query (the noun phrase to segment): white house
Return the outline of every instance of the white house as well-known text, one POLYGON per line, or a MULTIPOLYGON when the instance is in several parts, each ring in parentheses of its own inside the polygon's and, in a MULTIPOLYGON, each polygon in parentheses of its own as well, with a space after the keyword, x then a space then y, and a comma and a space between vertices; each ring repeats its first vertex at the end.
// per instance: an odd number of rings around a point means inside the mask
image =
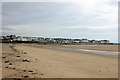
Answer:
POLYGON ((43 41, 46 40, 42 37, 39 37, 38 39, 39 41, 43 41))
POLYGON ((87 39, 83 39, 82 38, 81 43, 89 43, 89 40, 87 39))
POLYGON ((17 41, 28 41, 27 37, 18 36, 16 39, 13 40, 17 41))
POLYGON ((81 43, 81 39, 73 39, 73 41, 71 42, 76 43, 81 43))
POLYGON ((62 43, 72 43, 71 39, 62 39, 62 43))
POLYGON ((100 40, 100 43, 109 43, 111 41, 107 40, 100 40))
POLYGON ((0 40, 4 39, 2 38, 4 37, 0 36, 0 40))

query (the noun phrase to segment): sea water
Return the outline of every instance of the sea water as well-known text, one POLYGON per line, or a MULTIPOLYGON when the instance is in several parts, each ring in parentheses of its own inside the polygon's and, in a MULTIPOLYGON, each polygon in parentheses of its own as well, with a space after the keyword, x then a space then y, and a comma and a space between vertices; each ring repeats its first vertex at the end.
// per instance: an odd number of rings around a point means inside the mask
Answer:
POLYGON ((120 54, 120 52, 114 51, 109 51, 97 50, 84 49, 72 48, 60 47, 46 47, 49 48, 62 50, 67 50, 76 51, 80 51, 91 52, 101 54, 112 55, 116 55, 120 54))

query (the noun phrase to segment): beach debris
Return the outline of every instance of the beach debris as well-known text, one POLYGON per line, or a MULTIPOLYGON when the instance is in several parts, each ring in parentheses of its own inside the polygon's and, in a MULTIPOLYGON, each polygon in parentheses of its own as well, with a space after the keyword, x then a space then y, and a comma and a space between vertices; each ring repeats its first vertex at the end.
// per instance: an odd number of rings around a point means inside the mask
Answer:
POLYGON ((9 65, 12 65, 12 63, 9 63, 9 65))
POLYGON ((17 56, 15 57, 19 57, 21 56, 17 56))
POLYGON ((13 68, 11 69, 15 69, 17 68, 13 68))
POLYGON ((39 75, 43 75, 45 74, 41 74, 39 75))
POLYGON ((30 77, 26 75, 24 76, 21 77, 27 78, 30 77))
POLYGON ((4 68, 8 68, 10 67, 6 67, 4 68))
POLYGON ((37 73, 31 73, 34 74, 39 74, 37 73))
POLYGON ((25 59, 21 61, 25 62, 31 62, 29 60, 25 59))
POLYGON ((21 80, 23 79, 17 78, 14 80, 21 80))
POLYGON ((9 63, 11 61, 5 61, 5 63, 9 63))
POLYGON ((34 72, 31 70, 26 71, 28 70, 26 70, 22 70, 25 72, 34 72))
POLYGON ((24 54, 27 54, 27 52, 24 52, 24 54))
POLYGON ((98 71, 101 72, 101 70, 98 71))
POLYGON ((3 57, 1 58, 5 58, 7 57, 3 57))
POLYGON ((27 71, 30 72, 34 72, 31 70, 27 71))
POLYGON ((25 72, 26 72, 26 70, 22 70, 25 72))

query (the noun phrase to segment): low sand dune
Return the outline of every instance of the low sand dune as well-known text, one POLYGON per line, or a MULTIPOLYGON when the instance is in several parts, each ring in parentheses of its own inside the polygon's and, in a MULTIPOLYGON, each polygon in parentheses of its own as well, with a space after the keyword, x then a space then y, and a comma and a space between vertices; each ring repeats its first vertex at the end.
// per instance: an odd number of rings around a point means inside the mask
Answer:
MULTIPOLYGON (((117 78, 118 76, 118 61, 117 57, 112 57, 105 55, 98 55, 84 54, 88 52, 78 52, 66 50, 60 50, 44 48, 44 46, 43 45, 17 44, 15 46, 12 44, 3 44, 3 78, 15 77, 20 78, 20 77, 39 78, 117 78), (9 64, 12 63, 12 65, 9 64), (7 61, 9 62, 6 62, 7 61), (10 72, 12 73, 9 73, 10 72)), ((77 44, 76 48, 78 46, 77 44)))

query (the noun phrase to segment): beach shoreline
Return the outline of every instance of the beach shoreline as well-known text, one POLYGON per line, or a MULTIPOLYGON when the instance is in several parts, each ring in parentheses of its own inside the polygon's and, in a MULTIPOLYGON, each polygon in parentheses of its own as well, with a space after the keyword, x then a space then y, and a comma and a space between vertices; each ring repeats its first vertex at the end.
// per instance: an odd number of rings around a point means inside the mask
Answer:
POLYGON ((118 59, 116 55, 116 57, 112 57, 105 55, 101 55, 101 56, 97 54, 96 55, 92 54, 93 55, 87 54, 83 54, 86 53, 88 52, 81 52, 83 51, 78 52, 65 50, 61 50, 51 49, 45 48, 45 46, 58 46, 74 48, 93 49, 104 50, 113 51, 117 51, 117 46, 103 45, 98 45, 98 48, 97 45, 71 45, 67 46, 63 45, 46 45, 28 44, 2 44, 3 48, 2 49, 2 60, 3 67, 2 65, 3 74, 2 78, 22 78, 20 77, 37 78, 118 78, 118 59), (5 61, 10 61, 7 63, 5 63, 5 61), (11 74, 7 73, 9 72, 13 72, 11 74), (12 65, 9 64, 12 63, 12 65), (21 75, 18 75, 19 74, 21 75))

